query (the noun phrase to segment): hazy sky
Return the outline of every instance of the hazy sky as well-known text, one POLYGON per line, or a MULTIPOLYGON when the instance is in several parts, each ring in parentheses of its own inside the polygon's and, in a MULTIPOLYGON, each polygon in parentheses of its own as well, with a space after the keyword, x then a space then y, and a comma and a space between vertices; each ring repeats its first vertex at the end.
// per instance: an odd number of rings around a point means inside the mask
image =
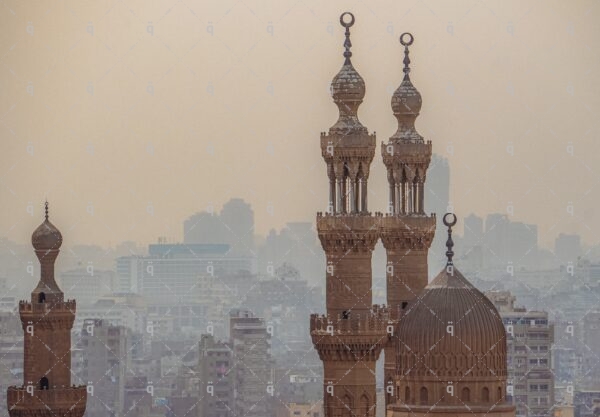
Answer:
MULTIPOLYGON (((147 244, 162 235, 173 241, 182 240, 182 220, 212 204, 217 210, 232 196, 242 197, 254 206, 258 234, 283 226, 286 221, 314 219, 314 211, 326 209, 327 181, 319 146, 319 132, 328 130, 338 116, 328 91, 329 83, 342 64, 343 29, 338 22, 340 13, 349 9, 357 16, 352 35, 354 65, 366 81, 367 93, 358 115, 370 131, 377 131, 379 144, 393 134, 396 124, 390 106, 390 96, 402 78, 402 50, 397 37, 406 30, 414 34, 411 78, 423 96, 423 105, 416 129, 433 143, 434 152, 449 157, 451 169, 451 199, 459 219, 473 212, 482 215, 514 206, 514 219, 539 224, 540 243, 549 244, 561 230, 581 233, 586 243, 596 243, 600 234, 600 28, 600 1, 344 1, 97 1, 26 2, 19 0, 1 0, 0 15, 0 235, 25 243, 41 219, 43 200, 50 199, 52 221, 60 227, 67 243, 114 244, 127 239, 147 244), (33 217, 27 211, 33 203, 33 217)), ((387 194, 386 177, 378 148, 370 174, 370 209, 385 211, 387 194)))

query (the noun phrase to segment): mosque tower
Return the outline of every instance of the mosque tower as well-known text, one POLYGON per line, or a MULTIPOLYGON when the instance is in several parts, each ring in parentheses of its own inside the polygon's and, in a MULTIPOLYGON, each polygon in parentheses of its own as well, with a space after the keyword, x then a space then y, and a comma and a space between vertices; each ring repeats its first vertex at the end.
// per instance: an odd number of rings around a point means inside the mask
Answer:
POLYGON ((344 417, 349 416, 374 417, 376 413, 376 389, 375 366, 386 339, 387 310, 382 307, 372 305, 372 277, 371 266, 372 252, 379 237, 379 224, 383 216, 379 213, 371 214, 367 206, 367 189, 370 166, 375 154, 376 139, 359 121, 357 111, 365 95, 365 83, 351 63, 350 27, 354 24, 354 15, 345 12, 340 18, 341 25, 345 28, 345 60, 342 67, 331 83, 332 96, 339 110, 339 118, 327 133, 321 133, 321 151, 326 164, 329 181, 329 208, 327 213, 317 213, 316 223, 319 237, 327 258, 326 285, 326 316, 312 315, 310 325, 312 341, 324 365, 324 408, 326 417, 344 417))
POLYGON ((71 384, 71 331, 75 317, 76 305, 75 300, 64 300, 64 295, 54 279, 54 263, 59 253, 59 249, 62 243, 62 234, 48 219, 48 203, 46 202, 45 220, 32 234, 32 243, 41 266, 40 280, 31 294, 31 301, 20 301, 19 310, 24 336, 24 383, 21 387, 11 386, 7 392, 7 404, 10 417, 82 417, 85 411, 87 396, 86 386, 75 386, 71 384))
POLYGON ((453 254, 452 227, 457 223, 455 214, 446 213, 443 220, 448 229, 447 265, 407 308, 399 322, 395 335, 396 343, 397 365, 393 403, 387 407, 387 417, 423 417, 432 415, 459 417, 515 417, 515 407, 506 402, 507 365, 507 339, 503 321, 493 303, 471 284, 453 264, 453 254))
MULTIPOLYGON (((400 85, 392 95, 391 106, 398 123, 397 131, 389 138, 388 142, 381 145, 381 151, 388 178, 389 192, 388 208, 386 216, 381 219, 380 234, 387 256, 386 274, 387 290, 387 304, 396 323, 408 306, 428 283, 428 251, 434 236, 436 219, 435 214, 425 215, 424 200, 426 173, 432 154, 432 141, 425 141, 415 128, 415 121, 420 111, 422 102, 420 93, 413 85, 410 79, 410 63, 408 47, 413 43, 414 39, 410 33, 405 33, 400 36, 400 42, 404 47, 404 77, 400 85)), ((392 387, 396 370, 395 338, 391 338, 385 347, 384 379, 387 391, 386 397, 386 407, 392 400, 392 387)))

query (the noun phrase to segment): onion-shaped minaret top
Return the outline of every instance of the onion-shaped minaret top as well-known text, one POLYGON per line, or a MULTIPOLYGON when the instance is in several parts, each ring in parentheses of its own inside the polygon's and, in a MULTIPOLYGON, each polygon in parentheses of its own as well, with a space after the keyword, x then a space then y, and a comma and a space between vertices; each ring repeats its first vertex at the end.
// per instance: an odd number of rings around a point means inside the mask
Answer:
POLYGON ((409 47, 414 41, 414 36, 407 32, 400 35, 400 42, 404 47, 404 69, 403 67, 404 76, 403 80, 392 96, 391 104, 394 114, 398 121, 398 128, 396 132, 389 140, 393 141, 423 142, 423 138, 416 130, 414 125, 421 108, 422 102, 421 94, 413 85, 409 77, 410 69, 409 47))
POLYGON ((345 29, 345 39, 344 44, 345 50, 343 54, 345 58, 344 64, 338 73, 333 79, 331 83, 331 94, 339 110, 339 118, 335 125, 330 128, 330 133, 341 133, 366 132, 366 128, 358 121, 357 111, 364 98, 366 89, 364 80, 352 65, 351 59, 352 53, 350 49, 352 45, 350 39, 350 27, 354 26, 355 20, 354 15, 349 12, 345 12, 340 17, 340 23, 345 29))
POLYGON ((49 214, 48 203, 46 200, 45 205, 45 219, 43 223, 35 229, 32 235, 32 244, 35 250, 39 251, 58 250, 62 244, 62 234, 49 220, 49 214))

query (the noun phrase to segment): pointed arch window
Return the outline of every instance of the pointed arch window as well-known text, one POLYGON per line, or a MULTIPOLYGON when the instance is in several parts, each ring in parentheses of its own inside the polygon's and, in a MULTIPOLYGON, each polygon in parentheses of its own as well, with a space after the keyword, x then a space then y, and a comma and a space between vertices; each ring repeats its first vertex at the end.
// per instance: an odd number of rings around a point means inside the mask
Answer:
POLYGON ((342 410, 341 416, 344 417, 352 417, 352 410, 353 406, 351 397, 349 395, 345 395, 343 399, 342 410))
POLYGON ((360 409, 359 414, 365 417, 369 417, 370 415, 370 404, 368 396, 367 396, 365 392, 361 397, 360 400, 360 409))
POLYGON ((39 383, 40 387, 40 390, 49 390, 49 382, 48 378, 44 376, 44 377, 41 378, 39 383))

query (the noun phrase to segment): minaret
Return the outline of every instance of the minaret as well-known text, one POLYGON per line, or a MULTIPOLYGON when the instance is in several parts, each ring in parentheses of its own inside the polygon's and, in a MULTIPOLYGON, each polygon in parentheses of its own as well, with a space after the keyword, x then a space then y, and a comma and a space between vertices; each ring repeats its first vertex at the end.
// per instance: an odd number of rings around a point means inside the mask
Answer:
MULTIPOLYGON (((408 47, 413 43, 414 39, 410 33, 405 33, 400 36, 400 42, 404 47, 404 78, 392 96, 391 105, 398 124, 397 132, 389 138, 388 144, 382 143, 381 150, 384 163, 386 167, 389 186, 388 210, 381 223, 381 238, 387 254, 387 303, 394 319, 398 318, 416 296, 428 284, 428 272, 427 261, 428 253, 435 231, 435 214, 429 216, 425 214, 424 199, 426 172, 430 162, 432 153, 432 141, 425 141, 415 128, 415 121, 420 111, 422 102, 420 94, 410 81, 410 63, 408 47)), ((396 338, 391 338, 385 349, 385 382, 387 390, 386 406, 393 401, 388 386, 393 383, 396 366, 395 344, 396 338)))
POLYGON ((339 109, 339 120, 325 133, 321 133, 321 151, 326 164, 329 181, 329 204, 327 213, 317 213, 316 223, 319 237, 327 258, 326 283, 326 300, 327 316, 311 315, 311 337, 324 365, 324 408, 326 417, 354 416, 372 417, 376 415, 376 389, 375 366, 386 338, 387 312, 384 308, 372 305, 372 277, 371 266, 372 252, 379 237, 379 224, 383 215, 369 213, 367 206, 367 185, 370 165, 375 153, 376 139, 359 121, 357 111, 365 95, 365 83, 353 66, 351 60, 350 28, 355 20, 351 13, 344 13, 340 18, 341 25, 345 27, 344 64, 331 83, 332 96, 339 109))
POLYGON ((54 263, 59 253, 59 249, 62 243, 62 236, 59 230, 49 221, 47 201, 45 207, 45 220, 32 234, 32 243, 41 266, 40 280, 31 294, 31 302, 21 301, 18 306, 24 334, 24 384, 19 387, 13 386, 8 388, 7 395, 8 410, 11 417, 82 417, 85 411, 87 395, 86 386, 71 386, 71 331, 75 317, 76 305, 75 300, 64 301, 64 295, 54 279, 54 263))

